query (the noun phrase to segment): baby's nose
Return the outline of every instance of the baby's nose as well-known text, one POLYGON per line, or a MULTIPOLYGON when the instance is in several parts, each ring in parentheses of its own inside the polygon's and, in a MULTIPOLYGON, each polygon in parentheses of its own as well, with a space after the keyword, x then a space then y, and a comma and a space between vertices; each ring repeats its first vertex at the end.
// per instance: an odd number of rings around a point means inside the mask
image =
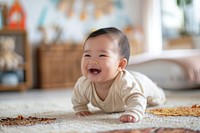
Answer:
POLYGON ((93 59, 88 63, 95 65, 98 64, 98 61, 97 61, 93 59))

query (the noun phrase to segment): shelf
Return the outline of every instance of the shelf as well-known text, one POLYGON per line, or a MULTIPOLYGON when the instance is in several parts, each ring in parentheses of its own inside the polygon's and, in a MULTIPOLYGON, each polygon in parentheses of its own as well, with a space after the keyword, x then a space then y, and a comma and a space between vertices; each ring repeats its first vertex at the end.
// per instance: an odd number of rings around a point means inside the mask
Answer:
POLYGON ((20 83, 17 85, 0 85, 0 91, 7 91, 16 90, 25 91, 27 88, 27 83, 20 83))
POLYGON ((4 29, 0 29, 0 34, 4 33, 7 34, 13 34, 11 33, 18 34, 26 34, 26 30, 22 29, 14 29, 2 28, 4 29))
POLYGON ((194 49, 195 45, 194 47, 194 42, 192 37, 190 36, 181 36, 183 37, 176 38, 165 40, 164 48, 168 50, 173 49, 194 49))
POLYGON ((5 28, 0 30, 0 37, 14 37, 15 39, 15 52, 21 56, 22 56, 23 60, 23 64, 20 64, 18 70, 22 70, 23 72, 24 77, 24 81, 18 83, 20 84, 14 85, 16 86, 11 85, 5 86, 0 83, 0 91, 13 90, 18 90, 23 91, 31 88, 32 86, 32 65, 30 49, 31 49, 27 39, 27 34, 26 30, 10 29, 5 28))

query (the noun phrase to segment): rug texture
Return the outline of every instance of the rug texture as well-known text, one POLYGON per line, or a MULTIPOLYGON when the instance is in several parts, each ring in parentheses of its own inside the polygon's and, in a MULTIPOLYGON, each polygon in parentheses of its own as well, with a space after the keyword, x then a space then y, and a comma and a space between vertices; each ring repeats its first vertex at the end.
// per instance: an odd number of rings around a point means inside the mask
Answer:
MULTIPOLYGON (((105 132, 109 133, 120 132, 137 132, 144 131, 148 133, 147 131, 154 132, 158 131, 163 133, 166 129, 169 132, 171 129, 182 132, 200 132, 200 117, 190 116, 159 116, 148 113, 145 114, 144 119, 139 122, 135 123, 121 123, 118 119, 121 114, 119 113, 106 114, 96 109, 97 108, 90 107, 94 114, 90 116, 86 117, 75 116, 72 109, 71 98, 71 92, 66 91, 66 96, 62 94, 62 95, 53 96, 55 97, 50 96, 31 98, 26 98, 6 100, 0 100, 0 119, 8 117, 16 117, 22 115, 25 117, 33 116, 35 117, 56 118, 55 122, 47 124, 39 124, 27 126, 0 126, 0 132, 5 133, 20 133, 24 132, 29 133, 35 132, 54 133, 81 132, 88 132, 86 133, 95 132, 105 132)), ((186 94, 179 94, 179 95, 172 93, 167 93, 167 103, 159 107, 188 106, 195 104, 200 104, 199 92, 198 90, 198 94, 185 93, 190 95, 186 98, 183 96, 186 94)), ((156 107, 148 107, 147 109, 158 108, 156 107)))
POLYGON ((188 129, 182 128, 143 128, 145 129, 140 129, 124 130, 117 130, 105 132, 101 132, 104 133, 200 133, 200 131, 196 131, 188 129))

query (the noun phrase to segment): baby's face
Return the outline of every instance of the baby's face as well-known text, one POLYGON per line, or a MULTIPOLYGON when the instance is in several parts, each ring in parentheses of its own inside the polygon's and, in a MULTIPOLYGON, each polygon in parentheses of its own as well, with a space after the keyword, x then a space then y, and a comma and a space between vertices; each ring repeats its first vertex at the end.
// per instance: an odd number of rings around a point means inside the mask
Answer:
POLYGON ((98 83, 103 83, 107 81, 112 80, 118 74, 118 70, 121 58, 119 52, 119 48, 117 44, 118 39, 112 39, 108 37, 105 35, 101 35, 96 37, 88 39, 85 44, 82 59, 81 64, 81 68, 82 74, 92 81, 98 83))

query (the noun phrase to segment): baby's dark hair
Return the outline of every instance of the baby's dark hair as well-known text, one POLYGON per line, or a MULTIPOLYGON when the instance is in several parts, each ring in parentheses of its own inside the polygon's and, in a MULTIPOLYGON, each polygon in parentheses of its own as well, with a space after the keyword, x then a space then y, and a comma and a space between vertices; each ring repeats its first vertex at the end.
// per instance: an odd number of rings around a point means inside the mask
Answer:
POLYGON ((85 42, 89 39, 95 37, 105 34, 112 35, 110 36, 115 36, 119 39, 118 41, 118 45, 120 49, 120 52, 121 56, 127 59, 127 63, 129 61, 130 51, 130 47, 129 42, 126 36, 127 35, 122 34, 124 33, 118 29, 114 27, 109 27, 105 28, 102 28, 97 30, 93 32, 86 38, 85 42))

